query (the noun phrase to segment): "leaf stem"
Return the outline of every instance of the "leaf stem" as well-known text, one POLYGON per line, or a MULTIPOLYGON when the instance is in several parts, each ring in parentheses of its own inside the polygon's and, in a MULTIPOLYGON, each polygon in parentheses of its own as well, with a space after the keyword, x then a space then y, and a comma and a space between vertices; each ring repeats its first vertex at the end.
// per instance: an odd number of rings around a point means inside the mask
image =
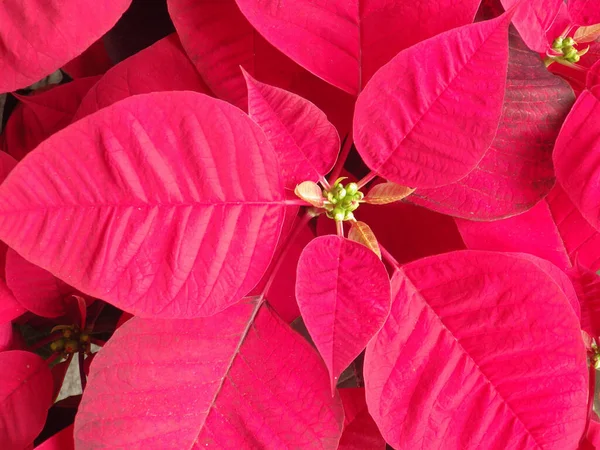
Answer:
POLYGON ((333 183, 339 176, 341 172, 349 154, 353 143, 353 136, 352 131, 350 131, 343 143, 339 156, 329 178, 329 184, 333 183))
POLYGON ((344 232, 343 221, 336 221, 336 231, 338 236, 343 237, 344 237, 344 232))
POLYGON ((79 351, 78 355, 78 359, 79 373, 82 390, 83 392, 85 389, 87 380, 86 377, 84 367, 84 353, 79 351))
POLYGON ((372 171, 370 172, 358 182, 358 188, 360 189, 363 187, 375 178, 377 177, 377 174, 374 172, 372 171))
POLYGON ((272 285, 275 279, 275 276, 281 267, 285 258, 287 255, 291 247, 291 243, 296 239, 302 230, 314 216, 313 212, 309 209, 303 213, 303 214, 294 226, 294 229, 289 234, 286 241, 282 247, 267 281, 260 296, 264 297, 268 292, 272 285))
POLYGON ((311 204, 303 200, 299 199, 288 199, 284 201, 284 204, 287 206, 312 206, 311 204))
POLYGON ((34 351, 46 345, 63 336, 62 332, 58 330, 58 332, 53 333, 36 342, 32 345, 29 348, 30 351, 34 351))

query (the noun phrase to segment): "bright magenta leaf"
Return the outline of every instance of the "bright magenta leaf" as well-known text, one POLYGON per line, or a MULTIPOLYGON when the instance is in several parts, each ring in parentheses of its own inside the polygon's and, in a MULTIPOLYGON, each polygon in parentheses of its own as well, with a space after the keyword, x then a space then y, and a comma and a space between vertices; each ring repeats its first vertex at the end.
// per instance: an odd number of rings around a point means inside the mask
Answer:
POLYGON ((360 353, 381 327, 389 313, 391 299, 389 279, 385 267, 374 252, 362 244, 334 235, 315 238, 302 252, 298 265, 296 285, 296 297, 303 320, 316 346, 328 367, 333 391, 341 373, 360 353))
POLYGON ((378 69, 400 51, 418 42, 455 27, 471 23, 480 1, 467 0, 458 3, 448 0, 419 2, 376 0, 336 0, 320 3, 308 0, 298 0, 284 4, 272 1, 252 0, 237 0, 237 4, 253 26, 271 43, 296 62, 321 78, 355 96, 378 69))
POLYGON ((344 430, 337 450, 385 450, 386 444, 373 419, 368 412, 365 397, 365 388, 349 388, 338 390, 344 406, 345 417, 344 424, 344 430))
POLYGON ((187 90, 210 94, 209 90, 184 52, 176 34, 171 34, 145 49, 126 59, 108 71, 83 99, 76 115, 76 120, 125 98, 135 95, 153 92, 187 90))
POLYGON ((75 422, 75 436, 77 449, 107 448, 181 449, 226 448, 336 448, 342 429, 343 411, 338 394, 332 397, 324 365, 312 347, 303 338, 277 317, 269 307, 252 298, 243 300, 225 311, 210 318, 190 320, 151 320, 134 318, 118 330, 94 360, 89 379, 75 422))
POLYGON ((54 0, 50 1, 32 0, 5 0, 0 11, 0 22, 2 26, 0 33, 0 72, 2 76, 0 83, 0 92, 12 91, 32 84, 56 70, 89 47, 113 26, 130 4, 132 0, 54 0))
POLYGON ((327 120, 327 116, 313 104, 299 96, 281 89, 259 82, 244 71, 248 92, 248 111, 251 118, 262 128, 277 154, 284 183, 286 188, 293 189, 299 184, 305 181, 318 181, 332 169, 340 149, 340 140, 335 127, 327 120))
MULTIPOLYGON (((507 10, 516 5, 516 10, 513 18, 513 22, 523 40, 528 47, 532 50, 539 53, 545 53, 550 47, 552 41, 548 41, 546 32, 553 24, 561 6, 564 0, 501 0, 502 4, 507 10)), ((560 34, 564 30, 560 30, 560 34)), ((558 37, 558 35, 551 38, 558 37)))
POLYGON ((600 449, 600 423, 592 419, 589 424, 585 439, 581 446, 578 448, 581 450, 596 450, 600 449))
POLYGON ((284 89, 299 95, 311 101, 327 114, 328 119, 337 127, 341 134, 345 135, 350 129, 354 103, 354 99, 349 95, 329 85, 293 62, 267 42, 248 22, 239 9, 234 0, 168 0, 169 12, 188 55, 210 88, 218 97, 231 102, 245 110, 248 105, 246 84, 240 67, 244 68, 251 76, 264 83, 284 89))
POLYGON ((576 290, 581 306, 581 328, 591 336, 598 338, 600 335, 600 276, 595 272, 580 264, 576 264, 568 273, 576 290))
POLYGON ((600 113, 600 101, 593 91, 584 91, 579 97, 563 125, 556 142, 553 155, 557 179, 573 202, 589 223, 597 229, 600 229, 600 121, 598 117, 600 113))
POLYGON ((18 350, 25 349, 26 345, 20 333, 15 330, 10 322, 0 323, 0 352, 11 350, 18 350))
POLYGON ((552 159, 552 152, 559 129, 575 100, 571 89, 566 82, 548 72, 538 54, 529 51, 512 28, 510 39, 508 74, 503 110, 498 130, 490 148, 474 170, 457 182, 439 188, 418 190, 407 200, 439 212, 468 219, 489 220, 506 217, 521 213, 530 208, 549 192, 555 181, 552 159))
POLYGON ((487 252, 465 251, 430 257, 405 265, 392 279, 395 296, 389 320, 367 348, 364 373, 369 410, 389 444, 399 448, 481 448, 492 449, 521 448, 544 448, 560 450, 576 447, 584 429, 587 415, 587 375, 586 352, 581 337, 578 320, 562 290, 546 273, 531 262, 518 256, 487 252))
POLYGON ((73 79, 81 78, 105 74, 114 64, 107 53, 106 49, 104 45, 103 39, 99 39, 80 55, 76 57, 62 67, 62 70, 68 74, 73 79))
POLYGON ((569 14, 574 23, 580 25, 592 25, 600 23, 600 9, 596 0, 568 0, 567 4, 569 14))
POLYGON ((506 13, 498 18, 454 29, 431 38, 401 52, 377 72, 358 98, 354 120, 354 133, 357 149, 368 166, 384 178, 402 185, 417 188, 441 186, 458 180, 475 168, 492 142, 501 116, 506 80, 508 57, 508 27, 511 15, 506 13))
POLYGON ((47 412, 52 403, 52 376, 46 362, 41 358, 33 353, 17 350, 0 352, 0 449, 22 449, 31 444, 42 429, 46 420, 47 412))
POLYGON ((257 283, 272 257, 284 215, 283 190, 274 153, 261 130, 240 110, 224 102, 194 92, 172 92, 139 95, 121 101, 79 121, 45 141, 17 167, 0 187, 0 237, 25 258, 85 293, 106 300, 127 311, 140 316, 189 317, 214 314, 239 300, 257 283))
POLYGON ((41 317, 58 317, 66 313, 65 297, 78 292, 70 286, 47 271, 26 260, 15 251, 9 248, 6 255, 6 283, 18 302, 26 309, 41 317))
POLYGON ((4 131, 4 150, 16 159, 20 160, 44 140, 65 127, 71 122, 84 96, 99 79, 98 77, 90 77, 76 80, 40 93, 27 96, 17 95, 18 99, 22 102, 11 115, 4 131))
POLYGON ((596 86, 600 85, 600 59, 589 68, 587 73, 586 82, 586 88, 590 89, 596 86))
POLYGON ((70 425, 63 429, 45 441, 41 444, 35 447, 36 450, 75 450, 73 433, 74 429, 74 425, 70 425))

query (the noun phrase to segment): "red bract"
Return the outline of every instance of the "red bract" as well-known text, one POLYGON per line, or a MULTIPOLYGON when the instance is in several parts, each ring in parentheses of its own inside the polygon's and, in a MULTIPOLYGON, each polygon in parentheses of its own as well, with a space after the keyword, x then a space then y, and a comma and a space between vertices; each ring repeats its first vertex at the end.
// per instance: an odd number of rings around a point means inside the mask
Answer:
MULTIPOLYGON (((561 6, 563 0, 531 0, 527 1, 515 0, 501 0, 502 4, 507 10, 516 6, 515 14, 513 18, 513 22, 524 42, 530 49, 539 53, 545 53, 550 46, 546 33, 553 24, 561 6)), ((564 31, 560 29, 559 34, 564 31)))
POLYGON ((0 187, 1 209, 0 236, 12 247, 30 261, 44 268, 84 292, 110 301, 133 313, 146 316, 185 317, 214 314, 232 304, 255 285, 271 259, 283 218, 283 192, 273 152, 259 128, 234 107, 201 94, 172 92, 148 94, 125 100, 86 118, 48 139, 28 158, 12 172, 10 178, 0 187), (64 184, 55 186, 55 176, 62 177, 64 184), (38 246, 39 239, 49 243, 43 247, 38 246))
POLYGON ((339 395, 331 396, 325 368, 308 343, 278 318, 268 306, 254 298, 244 300, 227 310, 210 318, 191 320, 151 320, 134 318, 120 328, 94 362, 75 426, 77 448, 118 447, 151 449, 216 447, 221 448, 335 448, 340 436, 344 417, 339 395), (110 414, 112 421, 105 421, 105 414, 110 414))
POLYGON ((365 397, 365 388, 350 388, 348 389, 341 389, 339 392, 344 408, 345 415, 344 426, 344 430, 339 443, 338 450, 385 450, 386 444, 374 421, 368 412, 365 397))
POLYGON ((0 352, 0 355, 0 405, 0 446, 4 449, 21 449, 31 444, 43 427, 46 419, 47 411, 52 402, 52 376, 44 360, 32 353, 18 350, 0 352))
POLYGON ((298 263, 296 294, 300 311, 309 332, 328 368, 333 391, 342 371, 354 360, 384 323, 389 311, 391 297, 388 277, 385 267, 376 254, 364 245, 336 236, 323 236, 312 241, 304 250, 298 263))
POLYGON ((499 18, 462 27, 443 33, 403 51, 378 71, 358 98, 354 120, 354 130, 357 148, 367 165, 379 175, 404 186, 420 188, 441 186, 458 180, 475 168, 492 142, 497 129, 502 110, 508 58, 507 38, 510 13, 499 18))
POLYGON ((0 85, 0 92, 8 92, 30 85, 59 68, 90 46, 114 25, 130 4, 132 0, 103 0, 99 1, 61 0, 44 1, 36 0, 5 0, 0 11, 0 22, 2 26, 0 37, 0 71, 2 78, 0 85))
POLYGON ((36 450, 75 450, 74 443, 73 434, 74 426, 70 425, 42 443, 42 444, 35 447, 36 450))
POLYGON ((568 0, 567 4, 569 14, 574 23, 580 25, 592 25, 600 23, 600 10, 596 1, 590 0, 568 0))
POLYGON ((517 448, 574 448, 579 441, 586 422, 587 382, 584 347, 580 335, 578 321, 564 294, 548 275, 530 262, 515 256, 481 252, 461 252, 427 258, 407 265, 396 273, 392 281, 395 297, 389 319, 374 341, 368 345, 365 363, 365 377, 369 409, 388 443, 399 448, 469 448, 504 449, 510 446, 517 448))

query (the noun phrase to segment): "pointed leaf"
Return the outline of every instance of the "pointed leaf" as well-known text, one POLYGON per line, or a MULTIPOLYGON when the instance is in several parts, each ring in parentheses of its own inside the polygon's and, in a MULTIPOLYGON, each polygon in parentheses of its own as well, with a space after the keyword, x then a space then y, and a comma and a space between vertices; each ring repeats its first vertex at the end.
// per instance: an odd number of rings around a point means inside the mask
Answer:
POLYGON ((545 53, 550 46, 551 41, 549 42, 546 35, 546 31, 551 27, 559 11, 563 0, 530 0, 526 1, 516 0, 501 0, 503 7, 508 10, 517 4, 513 22, 523 40, 530 49, 539 53, 545 53))
POLYGON ((507 33, 510 15, 505 14, 499 18, 462 27, 443 33, 403 51, 377 72, 358 99, 354 119, 354 132, 357 149, 368 166, 382 177, 399 184, 418 188, 439 186, 456 181, 470 172, 479 162, 495 136, 502 109, 508 58, 508 40, 507 33))
POLYGON ((365 202, 370 204, 381 205, 398 201, 412 194, 416 190, 391 182, 387 182, 376 185, 372 187, 364 198, 365 202))
POLYGON ((446 0, 421 2, 373 0, 333 0, 323 3, 305 0, 283 3, 259 0, 237 0, 237 4, 253 26, 271 43, 296 62, 321 78, 355 96, 378 69, 400 51, 420 41, 452 28, 472 22, 479 1, 464 1, 458 3, 446 0))
POLYGON ((173 33, 147 48, 124 60, 108 71, 83 99, 76 115, 76 120, 130 96, 147 93, 165 91, 187 90, 210 94, 209 90, 184 52, 178 37, 173 33))
POLYGON ((574 39, 578 44, 592 42, 596 40, 600 35, 600 24, 595 24, 595 25, 579 27, 575 32, 573 36, 574 39))
POLYGON ((284 201, 276 158, 262 131, 244 114, 235 107, 204 95, 190 92, 172 92, 139 95, 119 102, 79 121, 48 139, 17 167, 0 187, 0 237, 29 261, 44 268, 86 294, 106 300, 127 311, 140 316, 189 317, 214 314, 241 298, 257 283, 272 257, 283 219, 284 201))
POLYGON ((296 186, 294 190, 295 195, 314 206, 320 208, 324 206, 325 199, 323 196, 323 192, 320 186, 316 183, 312 181, 304 181, 296 186))
POLYGON ((552 150, 561 125, 575 101, 572 91, 566 82, 549 73, 540 59, 539 55, 529 51, 511 26, 507 84, 502 115, 497 133, 490 148, 474 170, 457 182, 436 189, 420 189, 409 197, 409 201, 442 213, 473 220, 494 220, 522 213, 531 207, 547 194, 555 183, 554 167, 552 161, 552 150))
POLYGON ((52 403, 52 376, 46 362, 41 358, 33 353, 17 350, 0 352, 0 448, 7 449, 21 449, 33 443, 33 441, 43 428, 46 418, 48 409, 52 403))
POLYGON ((465 251, 430 257, 408 264, 396 273, 392 281, 395 296, 390 317, 376 339, 369 343, 365 360, 365 378, 368 407, 388 443, 399 448, 419 448, 425 445, 429 449, 463 448, 468 449, 544 448, 561 450, 576 447, 586 423, 587 383, 586 356, 577 318, 559 286, 543 271, 529 261, 513 255, 465 251))
POLYGON ((574 23, 580 25, 592 25, 600 23, 600 9, 597 2, 593 0, 569 0, 567 2, 569 14, 574 23))
POLYGON ((339 391, 344 407, 345 415, 344 430, 337 450, 384 450, 386 447, 386 443, 369 413, 366 404, 364 388, 339 389, 339 391))
POLYGON ((32 84, 59 68, 90 46, 114 25, 130 4, 131 0, 94 1, 88 0, 55 0, 51 1, 29 0, 5 0, 0 11, 0 22, 2 26, 0 37, 0 72, 2 76, 0 83, 0 92, 12 91, 32 84))
POLYGON ((313 348, 270 310, 255 299, 243 300, 222 313, 206 319, 184 320, 153 320, 134 318, 119 329, 95 359, 75 423, 76 448, 81 449, 107 447, 156 449, 203 448, 335 448, 341 433, 343 410, 338 396, 332 397, 328 386, 326 370, 313 348))
POLYGON ((363 222, 357 221, 352 223, 351 227, 348 234, 348 239, 362 244, 373 251, 381 260, 381 251, 375 235, 369 226, 363 222))
POLYGON ((372 251, 363 245, 341 237, 330 235, 314 239, 302 252, 298 265, 296 288, 296 298, 305 324, 316 346, 327 365, 333 390, 341 373, 358 355, 383 324, 389 312, 390 302, 390 290, 387 272, 383 264, 372 251))
POLYGON ((600 99, 591 91, 584 91, 579 97, 565 121, 558 136, 554 150, 553 157, 557 179, 573 202, 588 222, 597 229, 600 229, 600 121, 596 119, 600 114, 600 99))
POLYGON ((49 438, 41 444, 35 447, 36 450, 75 450, 73 433, 74 429, 74 425, 70 425, 63 429, 49 438))
POLYGON ((305 181, 317 181, 326 175, 334 166, 340 147, 340 141, 336 129, 327 119, 326 115, 313 104, 299 96, 281 89, 257 81, 244 71, 248 92, 248 109, 250 117, 262 128, 278 156, 285 186, 290 189, 305 181))

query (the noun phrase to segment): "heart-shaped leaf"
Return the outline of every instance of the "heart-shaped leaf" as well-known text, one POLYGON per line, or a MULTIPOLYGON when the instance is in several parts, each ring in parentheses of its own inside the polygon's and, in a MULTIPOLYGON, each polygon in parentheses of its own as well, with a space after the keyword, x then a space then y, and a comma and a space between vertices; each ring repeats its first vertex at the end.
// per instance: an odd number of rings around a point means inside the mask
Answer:
POLYGON ((2 26, 0 37, 0 71, 2 75, 0 83, 0 92, 12 91, 32 84, 59 68, 90 46, 113 26, 129 6, 132 0, 55 0, 51 1, 41 0, 4 0, 0 12, 0 22, 2 26))
POLYGON ((297 0, 283 4, 256 0, 237 0, 237 4, 253 26, 271 43, 296 62, 321 78, 355 96, 378 69, 400 51, 418 42, 452 28, 471 23, 480 2, 471 0, 459 2, 444 0, 419 2, 375 0, 333 0, 323 3, 316 3, 310 0, 297 0))
POLYGON ((388 443, 394 447, 440 449, 454 448, 473 449, 540 448, 557 449, 576 448, 585 426, 587 413, 587 376, 586 351, 581 338, 578 320, 560 287, 538 265, 517 256, 497 253, 465 251, 430 257, 406 265, 396 273, 392 281, 395 297, 389 319, 377 336, 368 346, 365 361, 365 378, 368 408, 388 443))
POLYGON ((537 54, 529 51, 511 26, 507 83, 502 115, 497 133, 490 148, 474 170, 457 182, 436 189, 419 189, 407 200, 439 212, 472 220, 494 220, 521 213, 530 208, 548 193, 555 182, 552 152, 559 129, 575 100, 571 89, 566 82, 548 72, 537 54))
POLYGON ((270 260, 276 245, 284 213, 283 192, 274 153, 259 127, 237 108, 202 94, 187 92, 145 94, 128 98, 77 122, 45 141, 17 167, 0 187, 0 237, 29 261, 44 268, 83 292, 110 302, 123 309, 140 316, 189 317, 214 314, 240 299, 257 283, 270 260))
POLYGON ((42 429, 46 420, 47 412, 52 403, 52 389, 53 385, 52 376, 46 362, 38 356, 29 352, 17 350, 0 352, 0 448, 7 449, 22 449, 31 444, 42 429))
POLYGON ((135 95, 154 92, 187 90, 210 94, 210 91, 184 52, 177 35, 173 33, 145 49, 121 62, 107 72, 102 78, 87 94, 83 99, 75 117, 75 121, 125 98, 135 95))
POLYGON ((569 0, 567 1, 569 15, 574 23, 580 25, 592 25, 600 23, 600 9, 594 0, 569 0))
POLYGON ((332 169, 340 149, 340 140, 335 128, 327 119, 326 115, 313 104, 299 96, 281 89, 257 81, 244 71, 248 92, 248 111, 251 118, 262 128, 277 154, 286 188, 293 189, 297 184, 307 181, 317 182, 332 169))
POLYGON ((332 390, 334 389, 340 374, 360 353, 369 341, 382 326, 389 312, 391 298, 389 280, 385 267, 374 252, 362 244, 334 235, 315 238, 302 252, 298 265, 296 288, 296 297, 303 320, 317 348, 321 354, 329 370, 332 390))
POLYGON ((354 122, 354 133, 357 149, 368 166, 382 177, 401 185, 419 188, 440 186, 456 181, 469 173, 478 164, 494 138, 502 112, 508 57, 508 27, 511 15, 506 13, 498 18, 454 29, 431 38, 401 52, 375 74, 357 100, 354 122))
POLYGON ((331 397, 325 368, 312 346, 276 316, 270 308, 254 299, 246 299, 213 317, 193 320, 154 320, 134 318, 121 327, 93 361, 89 381, 75 421, 76 447, 81 450, 102 447, 137 449, 228 448, 282 448, 331 449, 336 447, 342 429, 343 409, 338 395, 331 397))

